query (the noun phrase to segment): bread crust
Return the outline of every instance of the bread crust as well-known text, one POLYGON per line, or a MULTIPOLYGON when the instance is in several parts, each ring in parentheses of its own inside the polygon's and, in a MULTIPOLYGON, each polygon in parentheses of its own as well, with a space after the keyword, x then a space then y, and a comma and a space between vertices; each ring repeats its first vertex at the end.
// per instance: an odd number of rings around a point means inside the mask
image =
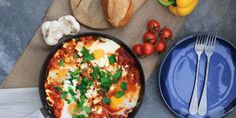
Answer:
MULTIPOLYGON (((124 5, 121 5, 120 2, 122 2, 122 1, 114 0, 102 0, 103 10, 104 8, 104 13, 109 24, 113 26, 114 27, 122 27, 128 24, 132 17, 133 13, 133 9, 132 0, 128 0, 128 3, 128 5, 125 5, 126 4, 124 3, 124 5), (114 7, 111 5, 119 5, 119 7, 114 7), (120 7, 127 7, 125 8, 117 9, 120 7), (113 2, 111 3, 109 5, 109 2, 113 2), (124 10, 126 11, 121 11, 124 10), (115 15, 117 16, 114 16, 115 15)), ((127 1, 125 1, 123 2, 126 2, 127 2, 127 1)))

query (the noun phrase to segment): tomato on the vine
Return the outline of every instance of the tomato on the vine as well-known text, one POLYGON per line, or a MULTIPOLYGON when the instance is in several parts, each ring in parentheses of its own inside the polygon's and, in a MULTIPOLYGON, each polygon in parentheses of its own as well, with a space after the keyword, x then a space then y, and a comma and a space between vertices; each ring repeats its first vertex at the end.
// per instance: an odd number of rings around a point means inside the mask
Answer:
POLYGON ((154 53, 154 45, 150 43, 144 43, 142 46, 141 50, 143 55, 146 56, 148 56, 154 53))
POLYGON ((142 51, 141 48, 142 50, 142 45, 141 44, 137 44, 135 45, 134 45, 132 49, 137 56, 141 56, 142 55, 142 51))
POLYGON ((167 40, 172 38, 172 31, 168 28, 164 27, 166 28, 164 28, 160 31, 159 36, 161 39, 167 40))
POLYGON ((148 24, 148 30, 149 32, 153 32, 154 33, 159 31, 160 29, 160 23, 156 20, 150 20, 148 24))
POLYGON ((156 42, 156 37, 154 33, 148 32, 144 34, 143 39, 145 43, 150 43, 155 44, 156 42))
POLYGON ((164 41, 160 41, 156 44, 155 48, 155 52, 156 51, 160 53, 165 51, 166 49, 166 42, 164 41))

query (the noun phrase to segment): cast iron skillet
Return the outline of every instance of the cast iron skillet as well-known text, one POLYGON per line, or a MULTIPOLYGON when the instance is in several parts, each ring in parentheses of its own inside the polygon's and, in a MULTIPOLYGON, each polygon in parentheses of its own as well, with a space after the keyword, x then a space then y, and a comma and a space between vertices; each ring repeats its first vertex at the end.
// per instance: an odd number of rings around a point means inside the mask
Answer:
POLYGON ((51 52, 47 57, 41 69, 40 75, 39 78, 39 91, 40 97, 43 107, 42 109, 41 107, 41 111, 45 117, 54 118, 55 116, 52 111, 52 109, 47 103, 45 90, 44 85, 45 80, 47 77, 47 67, 50 60, 56 52, 57 50, 61 48, 64 43, 69 41, 73 38, 76 38, 86 36, 91 36, 108 38, 108 39, 112 40, 117 43, 127 51, 133 58, 136 62, 138 68, 140 72, 141 86, 141 88, 137 105, 136 106, 131 113, 129 113, 128 117, 134 117, 135 115, 138 111, 142 103, 143 95, 144 97, 145 86, 145 82, 144 73, 140 63, 136 56, 130 48, 124 43, 120 40, 110 35, 99 33, 94 33, 91 32, 87 33, 82 33, 80 34, 67 36, 61 39, 59 43, 53 48, 51 52))

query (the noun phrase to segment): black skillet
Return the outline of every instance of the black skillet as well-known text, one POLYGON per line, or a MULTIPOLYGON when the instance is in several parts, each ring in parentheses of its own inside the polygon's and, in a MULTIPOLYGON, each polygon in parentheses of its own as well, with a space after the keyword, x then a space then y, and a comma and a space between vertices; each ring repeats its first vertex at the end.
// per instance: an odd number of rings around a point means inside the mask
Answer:
POLYGON ((49 118, 53 118, 55 117, 52 111, 52 109, 48 104, 46 99, 46 95, 44 85, 46 83, 44 83, 48 73, 47 68, 48 64, 50 60, 58 49, 60 49, 64 43, 69 41, 73 38, 77 38, 85 36, 91 36, 108 38, 108 39, 112 40, 117 43, 127 51, 133 57, 137 64, 137 66, 140 72, 141 80, 141 88, 137 105, 136 106, 131 113, 129 113, 128 117, 134 117, 138 111, 142 103, 143 95, 144 97, 145 86, 145 82, 144 73, 141 65, 138 59, 131 49, 123 42, 120 40, 110 35, 99 33, 94 33, 91 32, 87 33, 82 33, 80 34, 67 36, 61 39, 59 43, 52 49, 52 51, 47 57, 43 65, 40 73, 39 82, 39 93, 43 108, 41 108, 41 111, 45 117, 49 118))

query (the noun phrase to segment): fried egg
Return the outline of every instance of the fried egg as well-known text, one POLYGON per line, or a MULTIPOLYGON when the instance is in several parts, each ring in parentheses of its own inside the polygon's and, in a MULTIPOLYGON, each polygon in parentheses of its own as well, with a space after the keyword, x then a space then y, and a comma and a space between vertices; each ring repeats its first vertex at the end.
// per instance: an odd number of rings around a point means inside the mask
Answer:
POLYGON ((105 38, 100 38, 102 39, 97 40, 91 45, 88 47, 87 48, 91 54, 92 53, 94 56, 95 60, 92 60, 91 62, 96 65, 100 67, 109 66, 109 62, 108 57, 112 54, 114 54, 116 50, 120 48, 120 45, 119 45, 113 41, 105 38))
MULTIPOLYGON (((124 115, 125 113, 125 111, 123 110, 127 109, 131 109, 135 107, 137 103, 138 99, 138 95, 140 90, 140 86, 136 86, 135 85, 134 90, 130 91, 130 90, 125 93, 125 95, 120 98, 117 98, 114 96, 111 97, 111 104, 108 106, 113 110, 118 112, 115 112, 115 114, 124 115)), ((116 88, 117 90, 117 86, 116 84, 116 88)))

